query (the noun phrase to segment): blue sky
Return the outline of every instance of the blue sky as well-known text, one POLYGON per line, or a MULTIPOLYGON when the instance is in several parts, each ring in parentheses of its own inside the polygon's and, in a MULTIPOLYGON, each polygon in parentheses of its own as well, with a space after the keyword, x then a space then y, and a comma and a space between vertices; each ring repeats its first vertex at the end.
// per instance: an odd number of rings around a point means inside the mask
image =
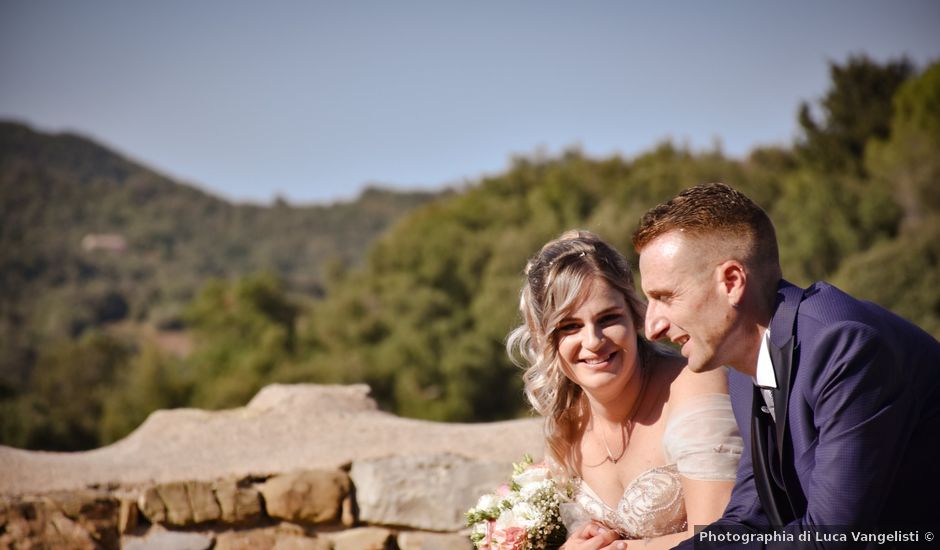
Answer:
POLYGON ((0 118, 22 121, 44 131, 72 131, 88 135, 164 173, 233 200, 267 203, 279 194, 294 204, 352 198, 368 183, 414 189, 458 185, 506 169, 512 155, 555 154, 573 145, 594 156, 641 154, 665 139, 706 150, 719 141, 726 154, 741 156, 758 144, 790 144, 795 136, 798 103, 818 99, 828 87, 828 61, 844 62, 849 54, 864 53, 881 62, 907 54, 919 67, 940 59, 940 1, 723 1, 641 2, 619 1, 413 1, 259 2, 210 0, 143 2, 109 1, 0 0, 0 118))

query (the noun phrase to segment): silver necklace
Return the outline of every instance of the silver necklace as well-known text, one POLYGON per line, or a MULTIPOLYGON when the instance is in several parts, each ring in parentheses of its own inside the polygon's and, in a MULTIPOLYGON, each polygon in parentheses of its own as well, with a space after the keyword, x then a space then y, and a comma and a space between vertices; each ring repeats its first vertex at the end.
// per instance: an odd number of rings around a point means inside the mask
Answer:
MULTIPOLYGON (((622 445, 622 449, 619 455, 615 459, 606 441, 606 437, 602 436, 601 437, 603 443, 606 451, 607 452, 607 456, 604 461, 609 461, 615 464, 622 458, 626 450, 627 444, 625 433, 625 425, 621 422, 620 427, 622 445)), ((628 421, 632 426, 632 420, 628 421)))
MULTIPOLYGON (((590 467, 597 467, 609 461, 616 465, 626 452, 627 447, 635 422, 635 415, 637 414, 640 404, 645 393, 648 377, 644 375, 643 369, 639 369, 639 374, 642 378, 640 391, 638 393, 632 408, 625 421, 620 424, 621 431, 622 449, 618 456, 615 458, 606 441, 606 437, 601 434, 601 439, 607 454, 607 456, 599 463, 595 465, 587 465, 590 467)), ((594 432, 594 420, 592 415, 591 422, 591 431, 594 432)))

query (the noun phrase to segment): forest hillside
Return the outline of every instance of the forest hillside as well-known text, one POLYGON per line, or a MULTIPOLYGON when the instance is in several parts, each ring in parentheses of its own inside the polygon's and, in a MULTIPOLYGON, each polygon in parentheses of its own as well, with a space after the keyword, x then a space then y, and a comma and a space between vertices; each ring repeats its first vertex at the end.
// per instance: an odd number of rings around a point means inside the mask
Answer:
POLYGON ((331 230, 283 204, 265 208, 227 205, 192 189, 172 201, 158 198, 168 180, 146 170, 129 177, 126 165, 88 144, 84 155, 59 152, 48 135, 31 155, 9 155, 8 136, 2 145, 4 349, 22 349, 32 357, 4 357, 6 374, 29 364, 0 394, 0 443, 31 448, 83 449, 121 438, 155 409, 182 406, 217 408, 241 405, 262 386, 273 382, 368 383, 381 408, 406 416, 449 421, 485 421, 526 415, 519 372, 505 355, 505 336, 519 321, 516 306, 525 261, 546 241, 573 227, 591 229, 617 246, 636 265, 629 238, 641 213, 686 187, 708 181, 724 181, 744 191, 767 210, 777 226, 785 277, 800 285, 824 278, 857 296, 880 303, 940 337, 940 63, 919 70, 903 59, 880 64, 862 56, 831 65, 829 90, 794 113, 801 131, 793 144, 754 149, 746 158, 729 158, 719 148, 698 152, 667 142, 634 157, 593 158, 573 148, 557 156, 516 157, 505 172, 482 179, 457 192, 434 197, 367 191, 356 204, 384 212, 383 220, 355 246, 367 251, 359 263, 333 240, 346 229, 331 230), (110 329, 123 316, 182 328, 193 343, 185 354, 175 354, 110 329), (116 265, 130 258, 104 253, 91 262, 84 251, 67 248, 91 232, 111 232, 123 220, 123 236, 148 252, 134 260, 135 269, 120 271, 116 265), (38 346, 8 346, 23 337, 21 319, 28 319, 38 346), (86 313, 63 327, 56 307, 86 313), (80 295, 62 281, 74 281, 96 291, 80 295), (85 181, 85 194, 63 184, 85 181), (22 252, 11 258, 8 242, 22 252), (394 224, 395 213, 412 208, 394 224), (6 282, 21 290, 12 297, 6 282))

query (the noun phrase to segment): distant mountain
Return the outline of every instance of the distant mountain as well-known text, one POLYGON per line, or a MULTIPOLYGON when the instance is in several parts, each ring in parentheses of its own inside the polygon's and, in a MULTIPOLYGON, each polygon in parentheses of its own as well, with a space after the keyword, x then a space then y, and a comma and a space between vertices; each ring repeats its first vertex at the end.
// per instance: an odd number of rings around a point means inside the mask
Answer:
POLYGON ((39 345, 56 338, 76 336, 88 327, 126 318, 170 327, 178 323, 181 309, 208 278, 237 276, 260 271, 271 271, 283 278, 294 292, 321 295, 328 273, 358 264, 372 241, 406 212, 442 194, 368 189, 353 201, 320 206, 292 206, 280 200, 270 207, 234 204, 162 175, 84 137, 72 134, 46 134, 14 122, 0 122, 0 389, 24 377, 39 345))

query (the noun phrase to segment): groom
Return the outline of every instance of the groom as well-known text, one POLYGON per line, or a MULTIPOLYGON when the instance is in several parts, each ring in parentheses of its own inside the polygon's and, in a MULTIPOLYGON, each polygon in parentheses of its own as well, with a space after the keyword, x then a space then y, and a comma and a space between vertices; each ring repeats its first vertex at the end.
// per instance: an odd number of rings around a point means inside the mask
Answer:
POLYGON ((766 213, 746 196, 723 183, 694 186, 646 213, 633 237, 645 294, 649 301, 645 329, 649 340, 666 338, 679 345, 691 371, 700 372, 730 365, 729 386, 736 418, 746 443, 730 502, 722 518, 684 544, 689 547, 737 547, 748 540, 747 548, 795 546, 800 539, 753 538, 778 526, 795 535, 808 532, 814 545, 839 544, 842 533, 852 542, 851 531, 888 532, 896 528, 940 525, 935 501, 940 497, 940 343, 915 325, 873 304, 858 300, 821 281, 804 290, 782 279, 774 228, 766 213))

